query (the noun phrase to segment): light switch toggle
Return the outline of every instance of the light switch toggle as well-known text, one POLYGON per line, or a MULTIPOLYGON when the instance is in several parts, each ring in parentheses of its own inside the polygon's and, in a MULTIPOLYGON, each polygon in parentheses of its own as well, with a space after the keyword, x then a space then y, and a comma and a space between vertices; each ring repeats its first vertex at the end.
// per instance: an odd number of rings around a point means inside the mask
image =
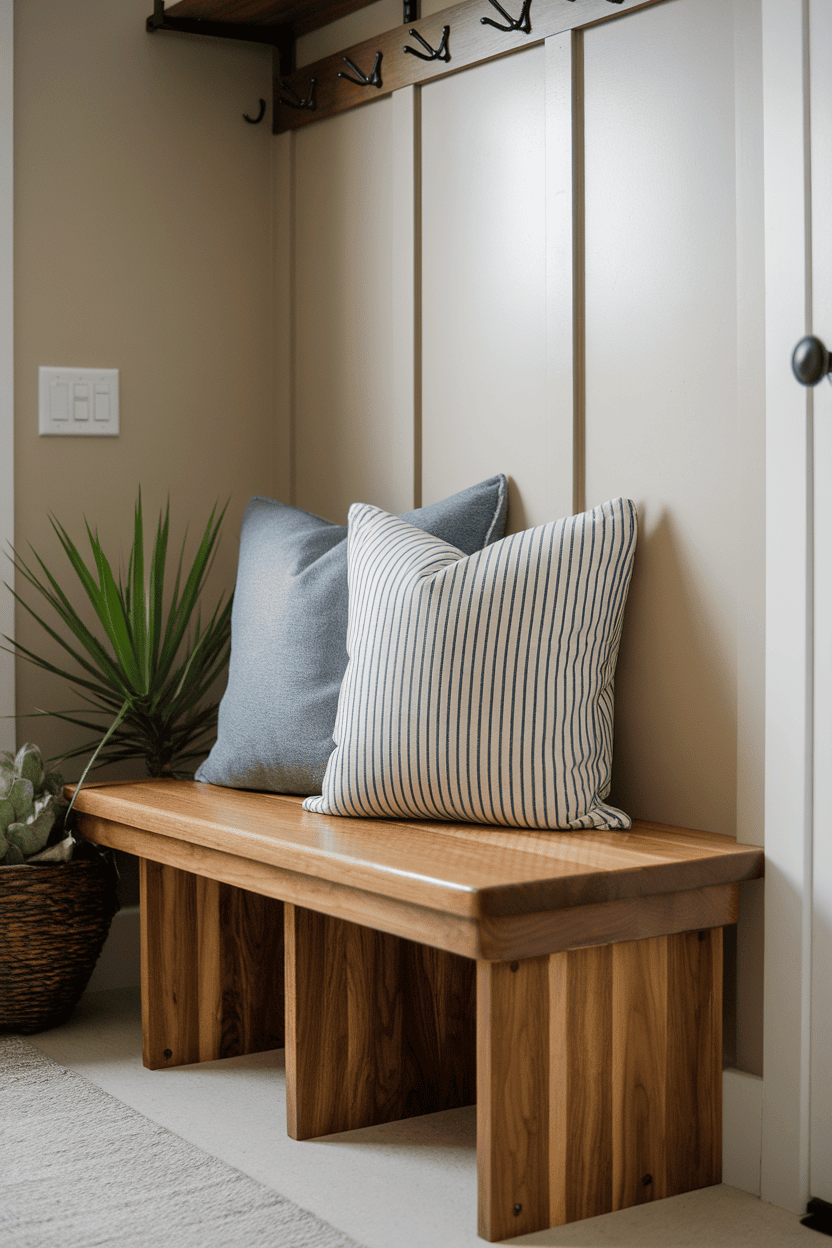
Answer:
POLYGON ((50 383, 49 399, 51 419, 56 422, 65 422, 69 420, 69 387, 67 383, 55 380, 50 383))
POLYGON ((75 369, 40 366, 39 371, 39 431, 41 435, 85 436, 117 436, 120 430, 119 411, 119 371, 115 369, 75 369))
POLYGON ((110 418, 110 394, 109 387, 100 383, 95 385, 94 410, 94 419, 98 422, 109 422, 110 418))
POLYGON ((89 421, 89 385, 85 383, 74 383, 74 419, 77 421, 89 421))

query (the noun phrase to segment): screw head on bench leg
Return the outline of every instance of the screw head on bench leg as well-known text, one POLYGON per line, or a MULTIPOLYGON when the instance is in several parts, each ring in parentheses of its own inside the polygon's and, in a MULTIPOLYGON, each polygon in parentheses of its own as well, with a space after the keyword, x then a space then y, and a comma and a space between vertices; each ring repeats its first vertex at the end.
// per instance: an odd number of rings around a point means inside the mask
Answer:
POLYGON ((164 1057, 169 1060, 172 1056, 172 1050, 168 1048, 167 1047, 164 1051, 164 1057))
POLYGON ((522 1211, 522 1204, 516 1203, 514 1206, 514 1217, 519 1216, 522 1211))

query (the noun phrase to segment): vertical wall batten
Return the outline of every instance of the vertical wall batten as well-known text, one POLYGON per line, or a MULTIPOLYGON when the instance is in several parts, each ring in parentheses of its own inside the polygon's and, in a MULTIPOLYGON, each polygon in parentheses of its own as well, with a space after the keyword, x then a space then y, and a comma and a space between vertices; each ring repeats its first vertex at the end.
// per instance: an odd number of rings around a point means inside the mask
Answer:
POLYGON ((402 428, 412 428, 412 455, 413 508, 421 506, 421 363, 419 346, 421 327, 420 218, 421 104, 419 87, 409 86, 392 94, 392 130, 391 149, 392 211, 394 222, 394 244, 392 252, 392 345, 393 359, 392 380, 393 420, 402 428))
POLYGON ((421 112, 421 88, 415 92, 414 105, 414 151, 413 155, 414 179, 414 252, 413 256, 414 274, 414 335, 413 339, 414 361, 414 418, 413 441, 414 467, 414 507, 422 507, 423 444, 422 433, 422 380, 423 374, 422 351, 422 139, 421 112))
POLYGON ((567 495, 567 481, 557 480, 553 515, 582 511, 585 505, 585 437, 584 182, 583 69, 583 32, 567 31, 546 40, 546 192, 548 425, 564 430, 571 418, 571 450, 561 441, 561 454, 571 473, 571 489, 567 495))
POLYGON ((290 201, 289 233, 291 253, 289 297, 290 317, 290 362, 289 385, 290 406, 289 413, 289 451, 291 504, 297 506, 297 420, 298 392, 297 285, 297 145, 296 141, 291 144, 289 169, 290 201))
POLYGON ((273 354, 273 400, 275 416, 275 462, 273 466, 273 490, 276 498, 288 503, 294 502, 294 404, 295 382, 294 291, 294 239, 293 220, 294 178, 293 160, 294 138, 293 134, 284 134, 272 139, 272 192, 274 209, 272 240, 273 306, 274 333, 273 354))
POLYGON ((585 185, 584 170, 585 148, 584 121, 584 38, 582 30, 573 30, 572 37, 571 109, 572 115, 572 211, 573 327, 573 506, 577 514, 586 508, 586 458, 585 435, 586 387, 585 284, 585 185))

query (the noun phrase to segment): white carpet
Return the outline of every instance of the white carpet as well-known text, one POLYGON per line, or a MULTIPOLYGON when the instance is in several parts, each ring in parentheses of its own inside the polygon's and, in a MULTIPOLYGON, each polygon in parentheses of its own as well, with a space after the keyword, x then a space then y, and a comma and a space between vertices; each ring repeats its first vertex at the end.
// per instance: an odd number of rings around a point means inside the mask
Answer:
POLYGON ((0 1244, 8 1248, 234 1248, 359 1248, 353 1241, 313 1215, 137 1113, 80 1076, 50 1060, 20 1037, 0 1037, 0 1244))

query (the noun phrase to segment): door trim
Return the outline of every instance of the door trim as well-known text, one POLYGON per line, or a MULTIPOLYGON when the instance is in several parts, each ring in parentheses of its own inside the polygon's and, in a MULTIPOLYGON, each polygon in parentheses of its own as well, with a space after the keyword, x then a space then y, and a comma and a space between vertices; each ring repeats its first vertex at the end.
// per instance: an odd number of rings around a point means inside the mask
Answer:
MULTIPOLYGON (((811 391, 814 422, 813 469, 817 505, 814 528, 814 635, 817 639, 814 660, 814 751, 812 872, 811 995, 812 1000, 809 1105, 809 1195, 832 1203, 832 1017, 829 994, 829 976, 832 969, 832 839, 829 832, 829 802, 832 795, 832 725, 829 720, 829 701, 832 696, 832 649, 828 640, 832 626, 832 544, 826 501, 832 469, 832 388, 826 382, 811 391)), ((818 55, 810 65, 811 117, 812 272, 819 279, 810 284, 811 310, 810 332, 832 343, 832 285, 828 279, 832 262, 832 232, 828 208, 832 185, 832 70, 827 57, 818 55)), ((809 0, 809 27, 813 49, 828 48, 832 32, 832 1, 809 0)))
POLYGON ((761 1199, 796 1212, 804 1211, 808 1197, 812 824, 812 438, 812 395, 793 379, 789 363, 794 343, 808 331, 810 255, 808 120, 806 113, 808 0, 762 0, 766 301, 766 683, 765 815, 766 881, 764 1053, 761 1199))

